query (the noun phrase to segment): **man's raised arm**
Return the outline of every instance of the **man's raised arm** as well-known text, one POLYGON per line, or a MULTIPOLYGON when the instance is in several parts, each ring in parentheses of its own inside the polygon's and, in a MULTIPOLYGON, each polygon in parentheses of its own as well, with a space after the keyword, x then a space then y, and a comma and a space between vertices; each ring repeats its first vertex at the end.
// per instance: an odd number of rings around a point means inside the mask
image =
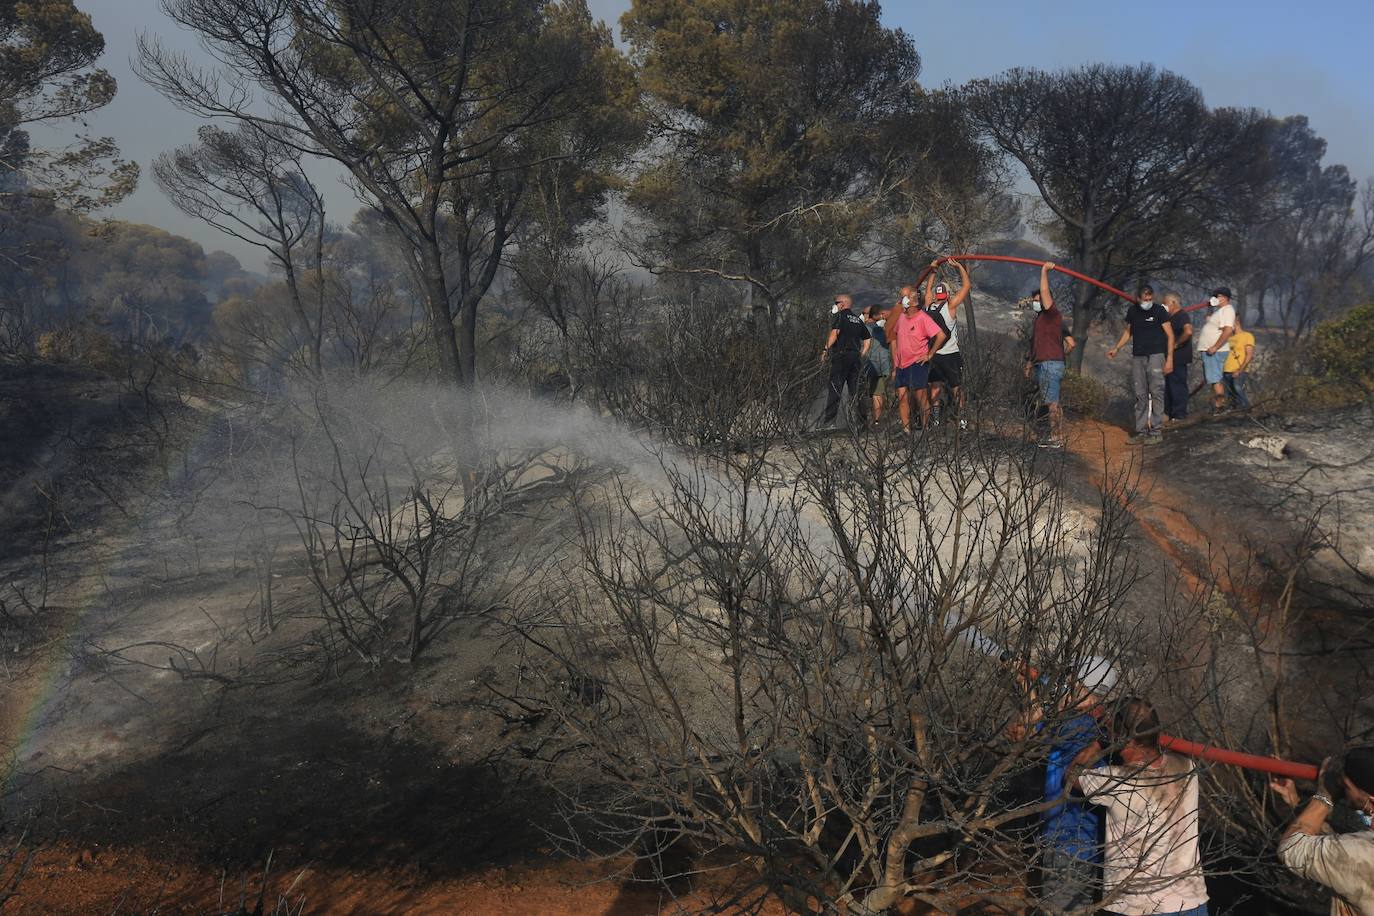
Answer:
POLYGON ((950 316, 952 320, 957 317, 957 309, 967 298, 971 290, 971 280, 967 269, 961 261, 952 261, 960 275, 962 286, 958 293, 951 298, 949 305, 950 316))

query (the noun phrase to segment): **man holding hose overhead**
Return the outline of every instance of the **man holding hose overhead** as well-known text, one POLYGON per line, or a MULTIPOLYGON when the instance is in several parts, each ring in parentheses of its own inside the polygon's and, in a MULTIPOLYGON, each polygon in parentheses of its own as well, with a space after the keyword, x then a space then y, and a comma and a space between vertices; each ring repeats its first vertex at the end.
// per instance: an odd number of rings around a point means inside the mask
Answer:
POLYGON ((1030 337, 1030 346, 1025 366, 1025 374, 1028 379, 1034 374, 1040 397, 1048 408, 1050 423, 1050 436, 1040 443, 1043 448, 1062 448, 1064 444, 1062 411, 1060 405, 1060 389, 1065 367, 1065 359, 1076 343, 1065 326, 1062 312, 1056 308, 1050 288, 1049 274, 1055 265, 1046 261, 1042 266, 1039 289, 1032 293, 1032 308, 1035 314, 1030 337))
MULTIPOLYGON (((939 412, 943 389, 948 387, 952 412, 958 415, 964 408, 964 395, 962 383, 963 359, 959 346, 957 319, 958 310, 970 293, 971 283, 967 269, 961 261, 952 261, 960 276, 961 287, 952 297, 946 283, 936 281, 939 262, 932 262, 924 293, 924 306, 948 337, 931 359, 930 380, 931 400, 939 412)), ((966 420, 959 419, 960 428, 966 426, 966 420)))

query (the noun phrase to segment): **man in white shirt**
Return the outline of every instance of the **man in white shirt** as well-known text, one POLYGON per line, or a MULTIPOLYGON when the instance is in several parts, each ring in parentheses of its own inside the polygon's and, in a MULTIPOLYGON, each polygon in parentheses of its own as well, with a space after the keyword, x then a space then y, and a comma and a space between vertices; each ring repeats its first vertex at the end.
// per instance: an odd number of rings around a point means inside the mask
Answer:
POLYGON ((1196 349, 1200 352, 1203 364, 1205 381, 1213 387, 1213 414, 1220 413, 1226 406, 1227 398, 1224 386, 1224 366, 1229 356, 1230 340, 1236 329, 1236 312, 1231 303, 1231 290, 1225 286, 1214 290, 1210 298, 1207 318, 1197 338, 1196 349))
MULTIPOLYGON (((1278 849, 1279 858, 1292 872, 1332 890, 1331 916, 1374 916, 1374 831, 1369 828, 1374 809, 1374 745, 1351 749, 1337 767, 1326 761, 1318 778, 1319 790, 1282 834, 1278 849), (1344 834, 1334 834, 1326 822, 1337 801, 1343 801, 1359 813, 1366 829, 1344 834)), ((1282 779, 1270 782, 1276 793, 1296 809, 1300 800, 1292 780, 1282 779)))
POLYGON ((1198 773, 1193 761, 1164 751, 1159 746, 1160 720, 1154 708, 1145 700, 1130 698, 1118 705, 1110 727, 1115 741, 1123 743, 1119 753, 1123 764, 1083 770, 1104 753, 1097 742, 1084 749, 1075 760, 1076 783, 1089 803, 1105 808, 1106 832, 1103 909, 1107 912, 1127 916, 1206 916, 1208 898, 1199 855, 1198 773))
MULTIPOLYGON (((971 281, 966 267, 959 261, 952 261, 960 276, 961 288, 951 297, 948 287, 942 282, 937 283, 936 278, 939 261, 931 263, 931 271, 925 287, 924 306, 948 337, 931 359, 930 384, 932 405, 938 410, 942 400, 942 389, 948 386, 952 413, 960 414, 966 405, 962 380, 964 365, 959 345, 957 318, 959 308, 967 298, 971 290, 971 281)), ((968 422, 961 418, 958 425, 965 429, 968 422)))

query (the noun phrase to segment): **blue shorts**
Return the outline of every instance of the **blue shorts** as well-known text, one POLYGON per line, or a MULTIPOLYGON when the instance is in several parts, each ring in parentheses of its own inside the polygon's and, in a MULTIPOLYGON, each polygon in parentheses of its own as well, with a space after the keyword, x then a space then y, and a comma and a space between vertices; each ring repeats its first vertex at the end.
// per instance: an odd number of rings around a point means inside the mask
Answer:
POLYGON ((1208 903, 1205 902, 1195 907, 1182 911, 1177 911, 1170 913, 1159 914, 1159 916, 1209 916, 1209 910, 1208 903))
POLYGON ((1060 397, 1061 382, 1066 368, 1063 360, 1050 360, 1037 363, 1035 367, 1035 377, 1039 390, 1041 398, 1046 404, 1058 404, 1060 397))
POLYGON ((914 389, 923 389, 928 386, 929 372, 929 364, 918 362, 906 367, 894 369, 894 382, 897 389, 909 388, 914 389))
POLYGON ((1217 384, 1223 381, 1223 367, 1229 356, 1229 350, 1221 350, 1214 354, 1209 354, 1204 350, 1201 355, 1203 363, 1205 380, 1209 384, 1217 384))

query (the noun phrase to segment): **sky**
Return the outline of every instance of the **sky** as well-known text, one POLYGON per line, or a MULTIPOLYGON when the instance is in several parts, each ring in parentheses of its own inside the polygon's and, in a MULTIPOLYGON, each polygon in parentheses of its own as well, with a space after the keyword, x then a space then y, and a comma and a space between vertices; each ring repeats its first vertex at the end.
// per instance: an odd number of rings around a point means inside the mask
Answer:
MULTIPOLYGON (((1198 85, 1212 106, 1254 106, 1278 115, 1306 114, 1317 133, 1329 140, 1327 163, 1344 163, 1360 181, 1374 176, 1374 68, 1367 48, 1374 31, 1374 3, 1369 0, 1323 0, 1301 3, 1266 0, 1155 0, 1127 3, 1098 0, 1057 0, 1053 4, 981 0, 947 2, 889 2, 884 7, 884 22, 911 35, 924 62, 919 80, 927 86, 958 84, 1018 66, 1058 69, 1098 61, 1120 64, 1151 63, 1182 75, 1198 85)), ((89 12, 107 40, 104 65, 119 81, 116 101, 88 119, 92 133, 115 137, 125 157, 138 161, 144 170, 138 191, 106 214, 119 219, 154 224, 196 240, 208 250, 229 250, 251 269, 263 269, 261 253, 177 212, 151 179, 151 163, 159 153, 193 141, 199 120, 174 108, 133 74, 131 65, 138 33, 158 36, 171 46, 201 55, 198 44, 167 19, 158 0, 77 0, 78 7, 89 12)), ((359 204, 332 172, 323 176, 333 220, 346 223, 359 204)), ((588 0, 594 15, 614 23, 629 6, 628 0, 588 0)))

